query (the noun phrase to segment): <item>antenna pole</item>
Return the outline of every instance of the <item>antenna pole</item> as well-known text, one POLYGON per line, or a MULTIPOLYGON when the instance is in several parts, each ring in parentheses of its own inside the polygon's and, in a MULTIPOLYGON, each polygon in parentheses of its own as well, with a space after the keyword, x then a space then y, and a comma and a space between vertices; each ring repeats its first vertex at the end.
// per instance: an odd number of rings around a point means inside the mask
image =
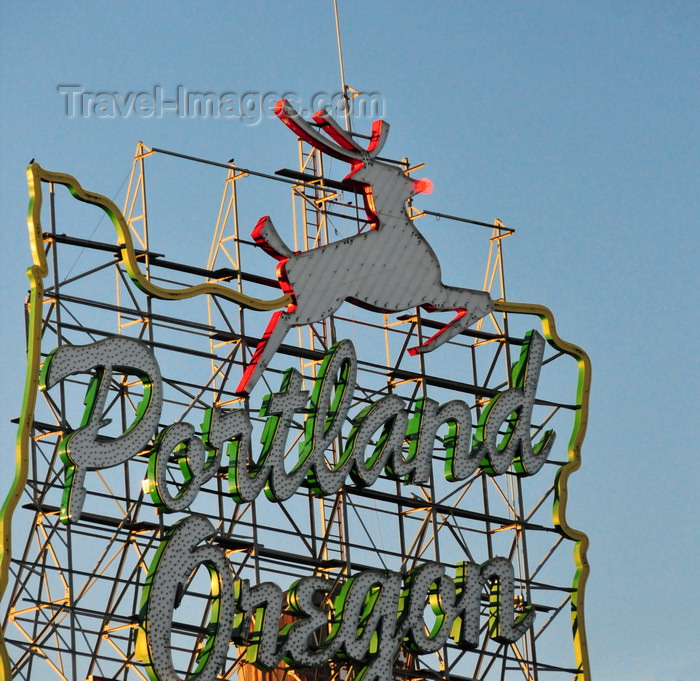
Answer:
POLYGON ((334 8, 336 32, 341 82, 342 93, 344 113, 345 128, 349 133, 351 130, 349 108, 349 100, 347 94, 347 88, 345 80, 344 68, 342 50, 339 19, 338 6, 337 0, 333 0, 334 8))

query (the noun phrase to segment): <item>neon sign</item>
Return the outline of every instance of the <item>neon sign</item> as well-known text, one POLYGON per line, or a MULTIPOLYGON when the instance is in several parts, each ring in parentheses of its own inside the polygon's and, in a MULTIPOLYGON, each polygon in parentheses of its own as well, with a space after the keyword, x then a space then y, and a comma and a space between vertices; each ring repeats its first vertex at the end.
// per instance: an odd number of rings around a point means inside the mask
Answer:
MULTIPOLYGON (((253 501, 263 489, 272 502, 288 500, 306 480, 317 495, 337 494, 348 476, 359 486, 372 486, 382 472, 401 481, 428 482, 434 438, 440 425, 449 424, 445 475, 451 482, 471 476, 480 464, 491 476, 503 473, 512 465, 519 474, 530 475, 540 470, 555 439, 551 430, 533 447, 528 428, 518 426, 532 412, 545 339, 533 331, 525 340, 519 362, 514 367, 514 387, 495 396, 481 414, 473 449, 469 406, 456 400, 442 405, 425 399, 410 421, 402 399, 392 394, 365 408, 355 418, 339 463, 329 466, 324 452, 340 436, 353 396, 357 371, 355 350, 349 339, 339 342, 325 355, 311 399, 298 460, 287 473, 284 456, 291 419, 309 403, 309 391, 301 389, 302 376, 292 368, 285 373, 280 391, 265 397, 262 413, 266 418, 261 453, 255 462, 251 456, 251 424, 246 410, 208 410, 202 440, 191 423, 179 422, 164 429, 153 442, 145 485, 155 504, 165 512, 186 511, 193 503, 202 486, 218 471, 226 442, 230 460, 228 472, 231 493, 236 501, 253 501), (169 492, 166 479, 167 463, 175 451, 183 474, 183 484, 175 496, 169 492), (498 442, 498 432, 513 413, 504 438, 498 442), (365 456, 373 435, 381 429, 376 445, 365 456), (404 457, 403 442, 411 440, 408 456, 404 457)), ((304 578, 284 592, 270 582, 251 587, 246 581, 235 581, 223 551, 205 543, 216 531, 202 516, 192 516, 174 525, 153 560, 143 598, 139 649, 154 680, 178 681, 167 644, 177 593, 200 564, 210 570, 212 582, 212 633, 196 673, 198 679, 215 679, 232 639, 240 647, 260 639, 248 655, 249 661, 269 670, 285 659, 289 665, 309 666, 330 659, 341 650, 361 667, 356 678, 368 681, 388 679, 398 649, 405 640, 411 650, 424 654, 441 648, 449 636, 464 649, 477 646, 481 589, 487 586, 492 604, 489 632, 496 641, 517 641, 534 621, 534 610, 523 604, 519 613, 514 610, 513 568, 508 558, 496 557, 479 566, 469 562, 458 563, 456 581, 445 574, 445 567, 431 561, 409 572, 402 589, 400 573, 368 571, 350 577, 326 610, 317 605, 331 594, 330 582, 319 577, 304 578), (299 619, 284 631, 280 645, 277 623, 284 603, 299 619), (319 650, 309 650, 309 634, 326 629, 328 634, 319 650), (437 620, 429 633, 422 617, 428 600, 437 620), (261 609, 251 630, 252 613, 261 609)), ((145 344, 127 337, 114 337, 85 346, 62 346, 51 353, 44 364, 42 386, 47 390, 75 373, 95 372, 85 399, 84 425, 63 438, 59 449, 66 465, 64 503, 61 516, 65 523, 80 521, 86 472, 111 467, 139 454, 150 442, 162 408, 163 390, 157 360, 145 344), (146 388, 134 421, 121 436, 105 441, 98 434, 105 421, 106 388, 114 369, 138 376, 146 388)))
POLYGON ((403 643, 419 655, 435 652, 451 637, 460 648, 473 649, 479 644, 479 618, 482 589, 487 588, 490 602, 489 635, 504 644, 518 640, 533 623, 535 614, 530 605, 515 611, 513 566, 508 559, 498 556, 479 565, 467 561, 458 563, 456 579, 445 574, 445 567, 430 561, 411 571, 403 584, 400 572, 367 570, 348 578, 339 594, 331 599, 332 581, 319 575, 298 580, 284 593, 275 583, 267 582, 251 587, 248 581, 235 580, 223 551, 204 542, 216 532, 210 522, 201 516, 191 516, 175 524, 153 560, 143 598, 137 648, 153 680, 179 681, 169 650, 173 606, 191 574, 202 564, 211 573, 212 615, 208 638, 201 652, 195 673, 197 680, 214 680, 226 657, 230 642, 246 649, 246 660, 267 671, 278 667, 283 660, 291 668, 315 667, 340 655, 356 664, 355 680, 382 681, 391 678, 395 656, 403 643), (284 607, 294 615, 294 622, 280 629, 280 617, 284 607), (429 630, 424 620, 426 600, 430 605, 436 620, 429 630), (310 642, 313 634, 321 634, 322 642, 314 646, 310 642))
MULTIPOLYGON (((30 165, 30 229, 36 265, 29 271, 32 284, 27 408, 21 421, 19 490, 28 467, 27 442, 54 442, 57 458, 44 489, 63 492, 54 506, 39 494, 26 506, 37 508, 37 524, 56 517, 55 536, 97 523, 126 532, 138 555, 132 610, 121 618, 130 635, 123 647, 127 667, 145 670, 154 681, 185 681, 230 678, 250 663, 261 670, 332 668, 336 678, 385 681, 400 667, 430 654, 444 661, 450 649, 476 657, 509 660, 533 644, 564 605, 545 603, 535 576, 550 557, 534 568, 524 565, 516 543, 531 529, 576 541, 574 586, 563 588, 571 605, 577 673, 588 679, 581 597, 587 572, 585 536, 566 524, 567 477, 578 467, 585 417, 588 370, 584 352, 558 338, 548 309, 494 299, 486 292, 443 284, 439 260, 408 214, 407 200, 430 186, 380 157, 389 125, 376 123, 364 149, 323 112, 307 123, 284 101, 276 111, 283 122, 316 150, 351 164, 351 173, 336 187, 360 197, 369 230, 298 253, 289 248, 267 216, 257 221, 253 242, 278 261, 277 278, 282 295, 267 301, 247 294, 207 272, 205 283, 181 285, 169 277, 152 276, 158 259, 136 249, 130 225, 111 200, 84 190, 74 178, 30 165), (250 337, 254 352, 226 364, 236 390, 210 387, 214 379, 203 375, 182 380, 162 356, 177 345, 89 331, 86 342, 59 331, 48 355, 41 352, 41 340, 52 327, 41 314, 52 315, 42 288, 49 269, 47 250, 61 238, 41 228, 42 185, 69 187, 74 197, 109 214, 118 236, 117 268, 148 301, 214 298, 240 310, 272 312, 264 332, 250 337), (472 385, 390 365, 374 386, 368 374, 381 374, 362 339, 343 332, 295 367, 279 371, 280 355, 292 352, 283 343, 291 329, 326 321, 346 301, 384 316, 416 307, 415 333, 402 333, 402 353, 423 366, 424 354, 443 346, 476 352, 490 345, 505 348, 506 377, 491 381, 498 354, 490 361, 486 380, 472 385), (308 503, 310 529, 301 529, 304 496, 330 515, 354 497, 393 507, 399 536, 380 546, 382 522, 376 519, 377 543, 357 513, 368 540, 352 548, 370 559, 329 558, 331 521, 324 517, 322 535, 308 503), (581 368, 578 397, 568 408, 575 417, 566 462, 552 460, 559 424, 541 412, 550 402, 541 381, 551 360, 563 355, 574 357, 581 368), (205 613, 189 663, 176 658, 183 625, 176 621, 194 578, 205 574, 205 613), (258 542, 257 514, 285 517, 296 534, 306 561, 296 566, 294 552, 258 542), (545 468, 557 471, 542 500, 553 498, 553 523, 531 519, 543 506, 540 500, 530 512, 509 501, 509 490, 547 479, 545 468), (496 312, 539 317, 542 329, 490 334, 465 330, 496 312), (124 469, 126 492, 107 492, 124 510, 122 520, 96 514, 97 487, 110 472, 124 469), (470 505, 478 486, 492 485, 506 506, 501 516, 492 510, 485 492, 483 512, 470 505), (48 427, 33 412, 38 387, 58 424, 45 438, 31 429, 48 427), (422 320, 418 309, 456 314, 446 325, 422 320), (415 516, 422 525, 411 545, 401 534, 415 516), (437 528, 454 535, 439 555, 437 528), (142 508, 155 509, 158 523, 144 522, 142 508), (142 481, 140 497, 134 501, 128 485, 142 481), (120 418, 112 418, 117 400, 128 404, 120 418), (183 403, 173 398, 174 386, 187 397, 183 403), (435 538, 422 540, 429 526, 435 538), (260 398, 264 377, 268 394, 260 398)), ((4 531, 3 586, 7 583, 9 535, 4 531)), ((534 652, 519 663, 526 674, 538 667, 534 652)), ((188 325, 213 336, 224 332, 198 323, 188 325)), ((16 490, 5 508, 18 504, 16 490)), ((5 671, 10 662, 0 645, 5 671)))
POLYGON ((252 426, 246 409, 226 411, 214 407, 206 412, 203 439, 197 437, 194 425, 180 421, 155 434, 161 414, 163 391, 157 359, 144 343, 125 337, 114 337, 86 346, 63 346, 53 351, 44 364, 41 387, 46 391, 73 374, 95 371, 86 396, 83 426, 64 437, 59 448, 66 467, 64 503, 61 514, 64 521, 80 520, 86 472, 115 466, 142 452, 154 438, 145 486, 157 507, 167 512, 183 511, 192 505, 201 487, 213 477, 221 465, 224 448, 231 459, 228 468, 229 492, 236 502, 253 501, 263 489, 270 500, 280 502, 291 498, 304 482, 319 496, 337 494, 350 478, 355 485, 371 487, 383 472, 395 480, 426 484, 431 473, 433 448, 438 428, 447 424, 445 476, 452 483, 470 477, 480 465, 490 475, 504 474, 511 466, 519 475, 533 475, 543 467, 556 434, 548 430, 534 446, 529 427, 545 340, 534 330, 525 338, 520 358, 513 370, 514 386, 494 397, 484 409, 473 436, 469 405, 457 399, 441 405, 428 398, 418 400, 416 413, 410 418, 403 399, 392 394, 366 407, 355 416, 339 462, 330 465, 324 453, 340 436, 353 399, 357 372, 355 348, 349 339, 339 342, 325 355, 313 392, 301 389, 302 377, 294 368, 285 372, 279 392, 266 396, 260 414, 266 418, 259 456, 253 457, 251 440, 252 426), (120 437, 106 440, 98 435, 105 422, 104 411, 108 385, 113 369, 138 376, 146 388, 134 421, 120 437), (287 472, 286 453, 290 423, 297 413, 307 413, 298 459, 287 472), (184 477, 181 489, 174 497, 168 490, 165 472, 175 451, 184 477), (411 443, 405 457, 403 441, 411 443), (369 445, 379 431, 376 445, 369 445), (498 436, 505 423, 506 434, 498 436))
POLYGON ((414 181, 395 167, 378 159, 389 133, 389 125, 382 121, 374 122, 368 148, 364 149, 325 112, 316 112, 314 122, 329 135, 324 136, 301 117, 287 101, 281 99, 275 111, 281 120, 302 139, 324 153, 351 164, 352 170, 343 182, 361 191, 371 227, 369 231, 300 253, 293 253, 278 235, 269 217, 261 217, 252 235, 263 249, 279 261, 278 272, 281 288, 293 298, 286 310, 273 315, 238 389, 246 393, 254 386, 291 327, 319 321, 334 313, 345 299, 375 311, 394 312, 418 306, 435 311, 456 311, 458 316, 411 353, 433 351, 492 311, 492 301, 486 292, 447 286, 442 283, 439 260, 427 241, 416 228, 406 212, 406 201, 430 186, 424 181, 414 181))

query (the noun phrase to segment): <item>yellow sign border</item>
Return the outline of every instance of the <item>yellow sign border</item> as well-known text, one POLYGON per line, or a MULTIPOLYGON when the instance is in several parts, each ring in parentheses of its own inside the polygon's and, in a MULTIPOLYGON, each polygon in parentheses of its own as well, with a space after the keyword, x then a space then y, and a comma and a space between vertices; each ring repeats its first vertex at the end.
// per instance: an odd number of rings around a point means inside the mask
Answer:
MULTIPOLYGON (((43 321, 44 279, 49 272, 43 245, 43 233, 41 224, 42 182, 65 185, 77 200, 100 207, 109 215, 116 230, 123 261, 130 277, 144 293, 161 299, 178 300, 207 294, 220 296, 252 309, 267 311, 287 306, 292 301, 288 294, 273 300, 261 300, 247 296, 221 284, 205 283, 179 289, 164 288, 151 283, 141 270, 128 226, 120 210, 113 201, 102 195, 84 190, 79 182, 71 175, 47 171, 35 162, 27 168, 29 196, 28 224, 33 263, 27 271, 30 284, 27 338, 27 366, 22 410, 16 437, 15 475, 10 491, 0 511, 0 537, 2 542, 0 560, 0 598, 8 586, 11 555, 11 528, 12 518, 27 482, 29 463, 29 443, 35 410, 41 359, 41 338, 43 321)), ((540 318, 545 337, 552 346, 575 359, 579 367, 575 423, 568 447, 568 461, 557 472, 555 479, 555 498, 553 506, 553 523, 565 537, 575 542, 573 556, 576 570, 572 584, 571 609, 574 648, 578 673, 582 681, 591 681, 584 613, 584 593, 590 569, 587 558, 589 542, 587 535, 569 525, 566 515, 569 477, 580 468, 582 443, 587 429, 591 378, 590 359, 583 349, 558 337, 553 313, 544 305, 494 301, 494 310, 506 313, 535 315, 540 318)), ((10 679, 10 662, 2 632, 0 632, 0 662, 5 678, 10 679)))

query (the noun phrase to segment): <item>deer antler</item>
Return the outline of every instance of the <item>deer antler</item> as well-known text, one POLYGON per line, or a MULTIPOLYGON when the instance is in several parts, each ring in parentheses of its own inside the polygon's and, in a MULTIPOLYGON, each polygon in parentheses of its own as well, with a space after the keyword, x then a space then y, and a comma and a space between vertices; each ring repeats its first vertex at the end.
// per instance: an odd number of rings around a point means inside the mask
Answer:
POLYGON ((389 132, 389 125, 382 120, 373 121, 371 138, 367 150, 363 150, 350 134, 341 128, 328 112, 322 110, 315 113, 313 119, 319 126, 319 130, 306 121, 287 100, 280 100, 277 104, 275 113, 285 125, 295 132, 299 137, 324 153, 338 159, 351 163, 373 158, 381 151, 389 132), (321 134, 320 129, 327 133, 328 137, 321 134))
POLYGON ((384 146, 389 132, 390 125, 382 120, 374 121, 372 125, 372 132, 369 144, 367 150, 363 150, 351 136, 348 132, 341 128, 335 119, 326 111, 321 110, 314 114, 313 119, 321 128, 341 146, 345 149, 351 149, 362 154, 368 154, 370 158, 375 158, 384 146))
POLYGON ((322 130, 345 150, 349 150, 361 155, 364 151, 360 145, 343 129, 327 111, 323 110, 319 110, 313 116, 314 122, 318 124, 320 130, 322 130))

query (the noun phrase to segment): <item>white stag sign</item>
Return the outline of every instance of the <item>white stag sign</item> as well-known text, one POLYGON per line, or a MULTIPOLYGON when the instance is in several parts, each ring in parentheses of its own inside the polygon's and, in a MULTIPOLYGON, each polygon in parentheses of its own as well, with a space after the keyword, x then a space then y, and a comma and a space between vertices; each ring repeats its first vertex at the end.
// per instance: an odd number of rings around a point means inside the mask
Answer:
POLYGON ((377 159, 389 133, 389 125, 382 120, 374 122, 368 149, 364 149, 325 112, 318 112, 313 116, 318 128, 305 121, 289 103, 282 99, 276 109, 277 116, 301 138, 324 153, 351 164, 351 173, 344 179, 361 191, 371 226, 369 231, 303 252, 292 252, 277 233, 269 216, 260 219, 251 236, 265 251, 280 261, 278 276, 282 289, 293 298, 286 310, 274 313, 238 388, 240 392, 251 392, 291 327, 318 322, 334 313, 345 300, 378 312, 392 313, 418 306, 437 311, 456 311, 457 315, 450 323, 420 346, 412 349, 412 354, 434 350, 492 311, 492 300, 487 292, 445 285, 442 281, 440 264, 436 254, 408 216, 406 205, 409 198, 422 190, 423 184, 410 178, 397 167, 377 159))

